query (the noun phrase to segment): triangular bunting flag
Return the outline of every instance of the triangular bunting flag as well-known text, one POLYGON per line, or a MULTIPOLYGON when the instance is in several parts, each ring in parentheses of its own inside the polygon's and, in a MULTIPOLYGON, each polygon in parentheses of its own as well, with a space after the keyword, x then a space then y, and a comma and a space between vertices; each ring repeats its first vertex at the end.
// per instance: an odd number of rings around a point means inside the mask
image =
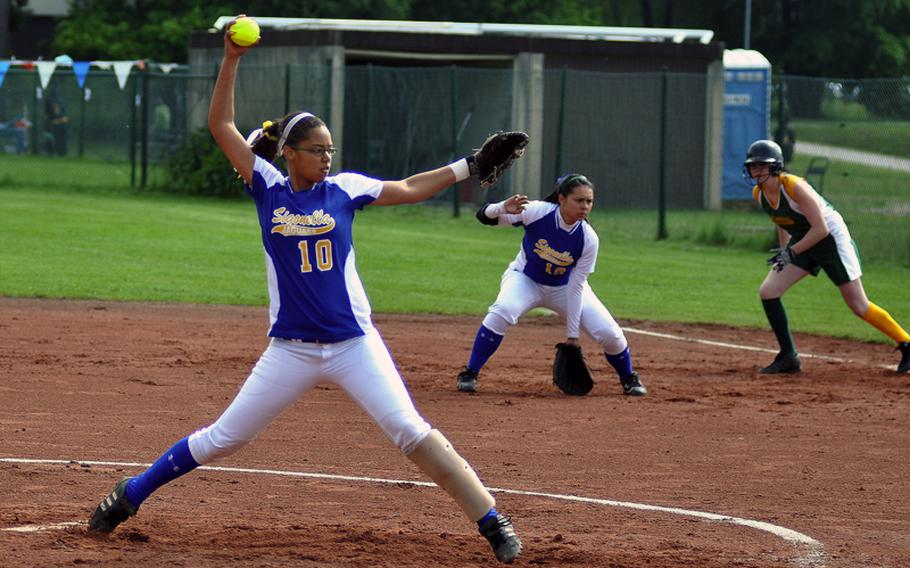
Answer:
POLYGON ((72 63, 73 71, 76 76, 77 82, 80 88, 84 87, 85 80, 90 67, 90 62, 81 61, 77 61, 72 63))
POLYGON ((2 86, 5 76, 6 72, 7 72, 10 66, 10 61, 0 61, 0 86, 2 86))
POLYGON ((169 64, 159 64, 160 67, 163 73, 168 74, 175 68, 177 67, 177 64, 171 63, 167 63, 169 64))
POLYGON ((111 67, 111 62, 109 61, 93 61, 92 64, 103 70, 109 70, 111 67))
POLYGON ((39 61, 36 64, 39 75, 41 87, 46 89, 52 75, 57 65, 57 62, 39 61))
POLYGON ((133 61, 118 61, 112 63, 114 70, 120 89, 124 89, 129 77, 131 69, 135 62, 133 61))

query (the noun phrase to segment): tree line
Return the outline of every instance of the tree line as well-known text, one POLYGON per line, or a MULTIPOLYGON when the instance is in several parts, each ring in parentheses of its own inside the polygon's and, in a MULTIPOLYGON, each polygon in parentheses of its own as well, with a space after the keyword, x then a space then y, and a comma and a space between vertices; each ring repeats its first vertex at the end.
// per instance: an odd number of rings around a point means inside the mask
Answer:
MULTIPOLYGON (((254 16, 521 23, 538 24, 688 28, 713 30, 715 41, 723 42, 728 49, 744 47, 746 0, 508 0, 266 0, 255 2, 212 2, 208 0, 72 0, 70 16, 58 22, 52 50, 54 54, 65 53, 77 60, 146 59, 163 62, 186 62, 189 30, 207 30, 218 16, 255 10, 254 16)), ((776 73, 849 79, 910 77, 910 0, 753 0, 751 6, 749 47, 760 51, 772 62, 776 73)), ((12 11, 26 10, 16 1, 12 11)))

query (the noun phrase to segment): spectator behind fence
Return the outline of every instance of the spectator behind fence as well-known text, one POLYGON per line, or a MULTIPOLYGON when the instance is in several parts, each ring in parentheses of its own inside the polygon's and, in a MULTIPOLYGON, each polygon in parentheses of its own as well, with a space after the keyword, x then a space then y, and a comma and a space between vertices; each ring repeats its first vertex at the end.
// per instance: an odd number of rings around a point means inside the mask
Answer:
POLYGON ((47 101, 45 108, 45 114, 47 130, 50 135, 48 142, 48 153, 59 156, 65 156, 68 151, 67 137, 68 119, 65 105, 56 95, 52 95, 47 101))
POLYGON ((6 152, 10 139, 14 145, 14 152, 17 154, 23 154, 27 151, 28 130, 32 124, 24 118, 20 118, 0 123, 0 147, 6 152))
POLYGON ((785 164, 790 164, 792 161, 795 149, 796 139, 795 133, 789 125, 789 122, 784 122, 775 132, 775 141, 781 148, 785 164))

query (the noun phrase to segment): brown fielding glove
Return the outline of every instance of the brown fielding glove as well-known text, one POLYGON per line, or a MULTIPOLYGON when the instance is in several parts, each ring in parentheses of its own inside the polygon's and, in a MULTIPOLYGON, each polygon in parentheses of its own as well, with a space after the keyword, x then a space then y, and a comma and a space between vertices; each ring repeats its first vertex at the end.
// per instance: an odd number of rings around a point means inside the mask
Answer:
POLYGON ((520 158, 529 141, 528 134, 519 131, 505 132, 500 131, 489 136, 484 142, 480 149, 467 158, 471 174, 479 178, 481 187, 487 188, 495 184, 510 166, 514 160, 520 158))
POLYGON ((593 380, 585 361, 584 355, 581 347, 559 342, 556 346, 556 353, 553 366, 553 381, 565 394, 575 396, 583 396, 589 393, 593 386, 593 380))

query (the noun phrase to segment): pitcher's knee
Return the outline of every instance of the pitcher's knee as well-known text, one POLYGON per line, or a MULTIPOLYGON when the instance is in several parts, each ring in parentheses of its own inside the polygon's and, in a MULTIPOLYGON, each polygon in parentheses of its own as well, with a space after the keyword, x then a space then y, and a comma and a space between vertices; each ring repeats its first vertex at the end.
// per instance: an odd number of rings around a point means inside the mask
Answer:
POLYGON ((194 459, 201 465, 229 456, 248 444, 252 440, 230 435, 215 424, 196 431, 189 438, 188 443, 190 451, 194 459))
POLYGON ((424 420, 416 411, 396 411, 379 420, 379 426, 394 444, 398 448, 406 454, 419 444, 431 429, 431 425, 424 420))

